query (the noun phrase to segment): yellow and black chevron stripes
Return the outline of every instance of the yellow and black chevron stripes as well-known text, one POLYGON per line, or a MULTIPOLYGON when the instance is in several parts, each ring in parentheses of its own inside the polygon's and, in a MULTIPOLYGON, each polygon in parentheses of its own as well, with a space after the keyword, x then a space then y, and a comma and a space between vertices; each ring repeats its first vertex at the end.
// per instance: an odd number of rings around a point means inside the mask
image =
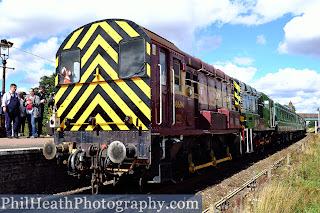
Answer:
POLYGON ((240 91, 241 93, 240 86, 234 81, 233 80, 234 88, 235 104, 236 108, 240 110, 238 111, 241 111, 241 104, 240 104, 241 102, 240 91))
MULTIPOLYGON (((93 100, 85 110, 85 111, 82 115, 77 121, 77 123, 81 124, 86 122, 87 118, 87 115, 91 114, 96 108, 99 105, 107 115, 111 118, 112 118, 112 122, 121 130, 129 130, 129 129, 124 123, 121 119, 110 106, 102 97, 100 94, 97 94, 95 98, 93 100)), ((103 120, 105 122, 99 122, 98 118, 97 124, 101 125, 103 130, 104 129, 109 130, 111 129, 107 123, 101 116, 100 112, 99 115, 103 120)), ((79 130, 81 126, 73 126, 71 130, 72 131, 77 131, 79 130)), ((87 129, 90 129, 90 126, 88 126, 87 129)))
MULTIPOLYGON (((90 130, 90 128, 87 129, 88 125, 81 125, 91 116, 96 117, 97 115, 102 117, 101 122, 96 121, 101 125, 102 129, 123 130, 129 130, 128 126, 121 124, 126 116, 131 116, 135 124, 138 119, 138 126, 141 126, 143 130, 147 130, 150 122, 150 107, 142 101, 138 100, 145 105, 144 111, 129 108, 134 105, 130 98, 120 92, 120 90, 114 85, 106 83, 97 84, 83 85, 79 84, 71 88, 71 87, 64 91, 69 95, 62 94, 67 97, 62 101, 58 91, 57 96, 61 99, 56 99, 57 106, 59 105, 57 114, 62 119, 68 118, 72 119, 72 122, 78 124, 67 128, 66 130, 76 131, 81 130, 90 130), (102 118, 108 123, 115 123, 110 125, 103 124, 102 118), (68 93, 67 90, 71 90, 68 93)), ((65 88, 60 88, 60 90, 65 88)))
POLYGON ((136 37, 140 36, 127 22, 123 21, 115 21, 130 37, 136 37))
POLYGON ((118 53, 100 36, 102 35, 98 35, 89 48, 86 52, 82 57, 81 60, 81 67, 83 67, 86 62, 87 62, 89 58, 93 53, 98 46, 100 45, 106 52, 114 61, 114 62, 118 63, 118 53))
MULTIPOLYGON (((72 119, 72 125, 66 127, 62 126, 65 130, 78 131, 92 131, 93 127, 87 124, 87 120, 91 116, 95 117, 97 122, 103 130, 126 130, 135 129, 140 127, 144 130, 149 130, 151 118, 150 100, 151 96, 150 81, 150 39, 144 31, 138 26, 133 23, 122 20, 106 20, 83 26, 69 35, 63 43, 57 53, 57 61, 62 51, 66 51, 80 49, 81 64, 80 79, 79 83, 67 85, 58 85, 58 77, 56 80, 56 96, 55 101, 58 108, 57 114, 62 121, 66 118, 72 119), (119 44, 122 39, 127 40, 140 37, 144 38, 146 42, 146 70, 147 75, 144 77, 136 77, 129 79, 119 79, 118 74, 119 66, 118 62, 119 52, 119 44), (125 116, 131 116, 135 125, 138 123, 137 127, 128 126, 123 123, 125 116)), ((57 74, 59 72, 59 67, 57 63, 57 74)))
POLYGON ((64 49, 70 49, 82 31, 84 29, 82 28, 73 33, 72 37, 70 38, 68 42, 64 47, 64 49))

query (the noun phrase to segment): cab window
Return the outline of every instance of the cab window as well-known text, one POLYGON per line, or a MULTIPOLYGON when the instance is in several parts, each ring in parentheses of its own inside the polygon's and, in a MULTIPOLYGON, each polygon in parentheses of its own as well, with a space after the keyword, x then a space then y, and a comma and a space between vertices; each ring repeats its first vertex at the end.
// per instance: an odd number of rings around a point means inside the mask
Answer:
POLYGON ((127 78, 141 76, 145 75, 146 68, 145 55, 145 42, 143 38, 138 39, 121 41, 120 43, 119 66, 119 78, 127 78))
POLYGON ((70 51, 62 52, 60 56, 59 82, 61 84, 66 84, 75 83, 79 82, 80 78, 80 50, 74 50, 70 51))
POLYGON ((173 63, 174 75, 174 89, 178 91, 182 90, 181 89, 181 78, 180 65, 180 61, 175 59, 174 59, 173 63))
POLYGON ((164 52, 160 51, 160 57, 161 73, 161 83, 162 85, 166 85, 167 79, 166 63, 166 54, 164 52))

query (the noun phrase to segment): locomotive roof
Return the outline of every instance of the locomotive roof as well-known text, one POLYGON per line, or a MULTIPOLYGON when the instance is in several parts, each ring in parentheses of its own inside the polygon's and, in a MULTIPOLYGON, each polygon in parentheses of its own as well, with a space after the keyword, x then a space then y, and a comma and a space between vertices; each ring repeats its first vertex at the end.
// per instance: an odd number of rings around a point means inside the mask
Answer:
POLYGON ((183 55, 185 55, 185 52, 181 51, 176 45, 162 37, 151 31, 141 26, 140 27, 147 33, 151 40, 153 40, 171 49, 183 55))

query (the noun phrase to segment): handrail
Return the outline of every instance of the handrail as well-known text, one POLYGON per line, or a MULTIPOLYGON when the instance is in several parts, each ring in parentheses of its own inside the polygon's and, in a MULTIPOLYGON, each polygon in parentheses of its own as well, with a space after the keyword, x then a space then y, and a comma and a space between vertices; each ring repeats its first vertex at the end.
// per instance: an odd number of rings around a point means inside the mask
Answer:
POLYGON ((176 117, 175 114, 175 95, 174 80, 174 69, 171 69, 172 73, 172 92, 173 96, 172 101, 172 110, 173 120, 172 125, 174 125, 176 121, 175 118, 176 117))
POLYGON ((160 122, 158 123, 157 121, 157 125, 161 125, 162 123, 162 79, 161 70, 162 72, 161 68, 161 64, 158 64, 159 68, 159 82, 160 80, 159 85, 160 85, 159 90, 160 101, 159 105, 160 107, 159 112, 160 116, 159 114, 160 119, 159 117, 160 122))

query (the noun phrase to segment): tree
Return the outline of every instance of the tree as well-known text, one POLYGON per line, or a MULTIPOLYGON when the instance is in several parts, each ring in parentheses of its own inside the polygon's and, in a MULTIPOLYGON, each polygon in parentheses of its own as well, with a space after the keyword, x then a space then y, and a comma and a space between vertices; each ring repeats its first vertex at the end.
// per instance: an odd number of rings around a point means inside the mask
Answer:
MULTIPOLYGON (((54 73, 50 76, 44 76, 40 78, 39 85, 44 85, 46 89, 45 88, 45 93, 47 101, 47 103, 53 94, 54 94, 55 90, 55 75, 54 73)), ((42 123, 43 128, 42 131, 45 135, 46 133, 46 127, 45 129, 46 123, 49 119, 51 115, 48 111, 48 107, 47 104, 45 104, 44 115, 42 123)), ((39 87, 33 89, 39 91, 39 87)))
POLYGON ((310 121, 308 124, 308 128, 312 128, 315 127, 315 121, 310 121))
MULTIPOLYGON (((46 95, 53 94, 55 91, 55 75, 53 72, 53 74, 49 76, 45 76, 41 77, 39 82, 39 86, 42 85, 44 85, 46 89, 45 92, 46 95)), ((38 91, 39 89, 39 87, 35 87, 37 88, 33 88, 38 91)))

